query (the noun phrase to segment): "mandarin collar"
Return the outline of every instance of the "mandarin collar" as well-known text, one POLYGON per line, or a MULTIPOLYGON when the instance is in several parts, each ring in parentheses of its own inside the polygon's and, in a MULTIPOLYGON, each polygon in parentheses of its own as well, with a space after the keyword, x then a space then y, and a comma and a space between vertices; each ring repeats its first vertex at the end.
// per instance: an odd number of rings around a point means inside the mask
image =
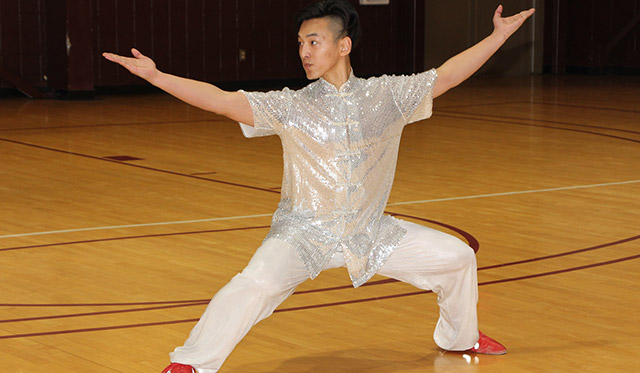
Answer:
POLYGON ((353 82, 356 78, 353 71, 352 67, 350 73, 348 80, 338 89, 332 84, 327 81, 323 78, 319 78, 319 80, 325 91, 327 91, 333 93, 348 92, 352 86, 353 82))

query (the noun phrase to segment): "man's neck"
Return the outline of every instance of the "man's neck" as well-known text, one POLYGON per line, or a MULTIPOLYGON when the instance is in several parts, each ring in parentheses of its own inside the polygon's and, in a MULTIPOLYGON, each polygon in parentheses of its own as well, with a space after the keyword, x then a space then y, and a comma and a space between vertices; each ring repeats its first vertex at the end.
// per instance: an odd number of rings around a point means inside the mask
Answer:
POLYGON ((323 79, 334 86, 338 90, 346 83, 349 78, 351 74, 352 69, 348 55, 347 57, 342 59, 329 71, 322 76, 323 79))

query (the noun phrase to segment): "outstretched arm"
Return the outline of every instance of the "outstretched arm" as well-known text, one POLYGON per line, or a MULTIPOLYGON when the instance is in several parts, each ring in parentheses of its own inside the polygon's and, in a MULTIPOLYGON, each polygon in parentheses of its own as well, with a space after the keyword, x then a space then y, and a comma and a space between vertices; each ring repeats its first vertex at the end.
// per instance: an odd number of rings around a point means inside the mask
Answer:
POLYGON ((207 83, 179 77, 159 71, 153 61, 135 49, 131 49, 134 57, 125 57, 110 53, 102 53, 107 60, 120 64, 132 73, 191 105, 226 116, 231 119, 249 125, 253 125, 253 116, 248 100, 241 92, 227 92, 207 83))
POLYGON ((502 17, 503 6, 501 4, 496 10, 493 18, 494 30, 489 36, 475 45, 448 60, 441 66, 437 68, 438 78, 434 88, 433 97, 438 97, 450 89, 458 85, 468 78, 480 68, 506 41, 535 11, 533 8, 519 13, 510 17, 502 17))

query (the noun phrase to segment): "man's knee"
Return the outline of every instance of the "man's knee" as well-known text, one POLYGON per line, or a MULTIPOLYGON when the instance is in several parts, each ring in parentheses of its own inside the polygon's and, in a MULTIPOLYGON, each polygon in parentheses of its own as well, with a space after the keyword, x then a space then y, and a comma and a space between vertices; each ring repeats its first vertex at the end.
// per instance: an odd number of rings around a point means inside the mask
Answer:
POLYGON ((301 263, 295 250, 290 246, 279 241, 271 240, 267 240, 258 250, 244 270, 236 276, 251 285, 257 288, 261 293, 270 294, 279 294, 289 291, 306 278, 304 264, 301 263))
POLYGON ((465 244, 459 248, 460 254, 459 252, 460 261, 466 265, 471 265, 475 266, 476 264, 476 258, 475 251, 469 246, 465 244))
POLYGON ((247 266, 242 272, 235 276, 234 280, 236 280, 244 282, 246 286, 250 286, 266 296, 273 296, 281 294, 290 290, 291 287, 282 274, 264 267, 257 269, 247 266))
POLYGON ((476 258, 474 250, 468 245, 456 237, 448 235, 446 237, 442 237, 442 241, 439 244, 444 252, 445 252, 449 263, 452 265, 452 269, 456 269, 458 270, 467 268, 471 266, 476 267, 476 258))

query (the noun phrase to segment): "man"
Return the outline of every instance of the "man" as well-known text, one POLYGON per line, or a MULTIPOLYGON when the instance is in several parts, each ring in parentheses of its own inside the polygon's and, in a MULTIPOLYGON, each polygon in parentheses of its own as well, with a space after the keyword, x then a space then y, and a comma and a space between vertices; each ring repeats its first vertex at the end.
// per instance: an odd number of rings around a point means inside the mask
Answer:
POLYGON ((297 92, 286 89, 275 92, 225 92, 212 85, 159 72, 152 61, 133 48, 133 59, 106 53, 105 58, 120 64, 136 75, 190 104, 228 117, 239 122, 246 137, 278 135, 283 144, 284 170, 281 201, 274 215, 270 232, 246 268, 216 294, 185 343, 171 354, 172 363, 163 371, 174 373, 192 372, 207 373, 217 372, 234 347, 255 324, 270 315, 302 282, 328 268, 347 267, 354 287, 362 285, 376 273, 410 283, 419 288, 437 292, 440 315, 434 334, 436 345, 445 350, 492 354, 506 354, 505 347, 478 331, 476 310, 477 298, 476 261, 472 249, 456 238, 429 228, 383 215, 393 180, 400 138, 404 125, 428 118, 431 114, 432 100, 472 76, 534 12, 533 8, 508 18, 502 18, 502 5, 494 12, 494 32, 481 42, 447 61, 441 67, 411 76, 384 76, 365 80, 354 77, 349 56, 360 34, 358 14, 347 0, 322 0, 303 9, 298 16, 299 53, 307 79, 319 79, 297 92))

